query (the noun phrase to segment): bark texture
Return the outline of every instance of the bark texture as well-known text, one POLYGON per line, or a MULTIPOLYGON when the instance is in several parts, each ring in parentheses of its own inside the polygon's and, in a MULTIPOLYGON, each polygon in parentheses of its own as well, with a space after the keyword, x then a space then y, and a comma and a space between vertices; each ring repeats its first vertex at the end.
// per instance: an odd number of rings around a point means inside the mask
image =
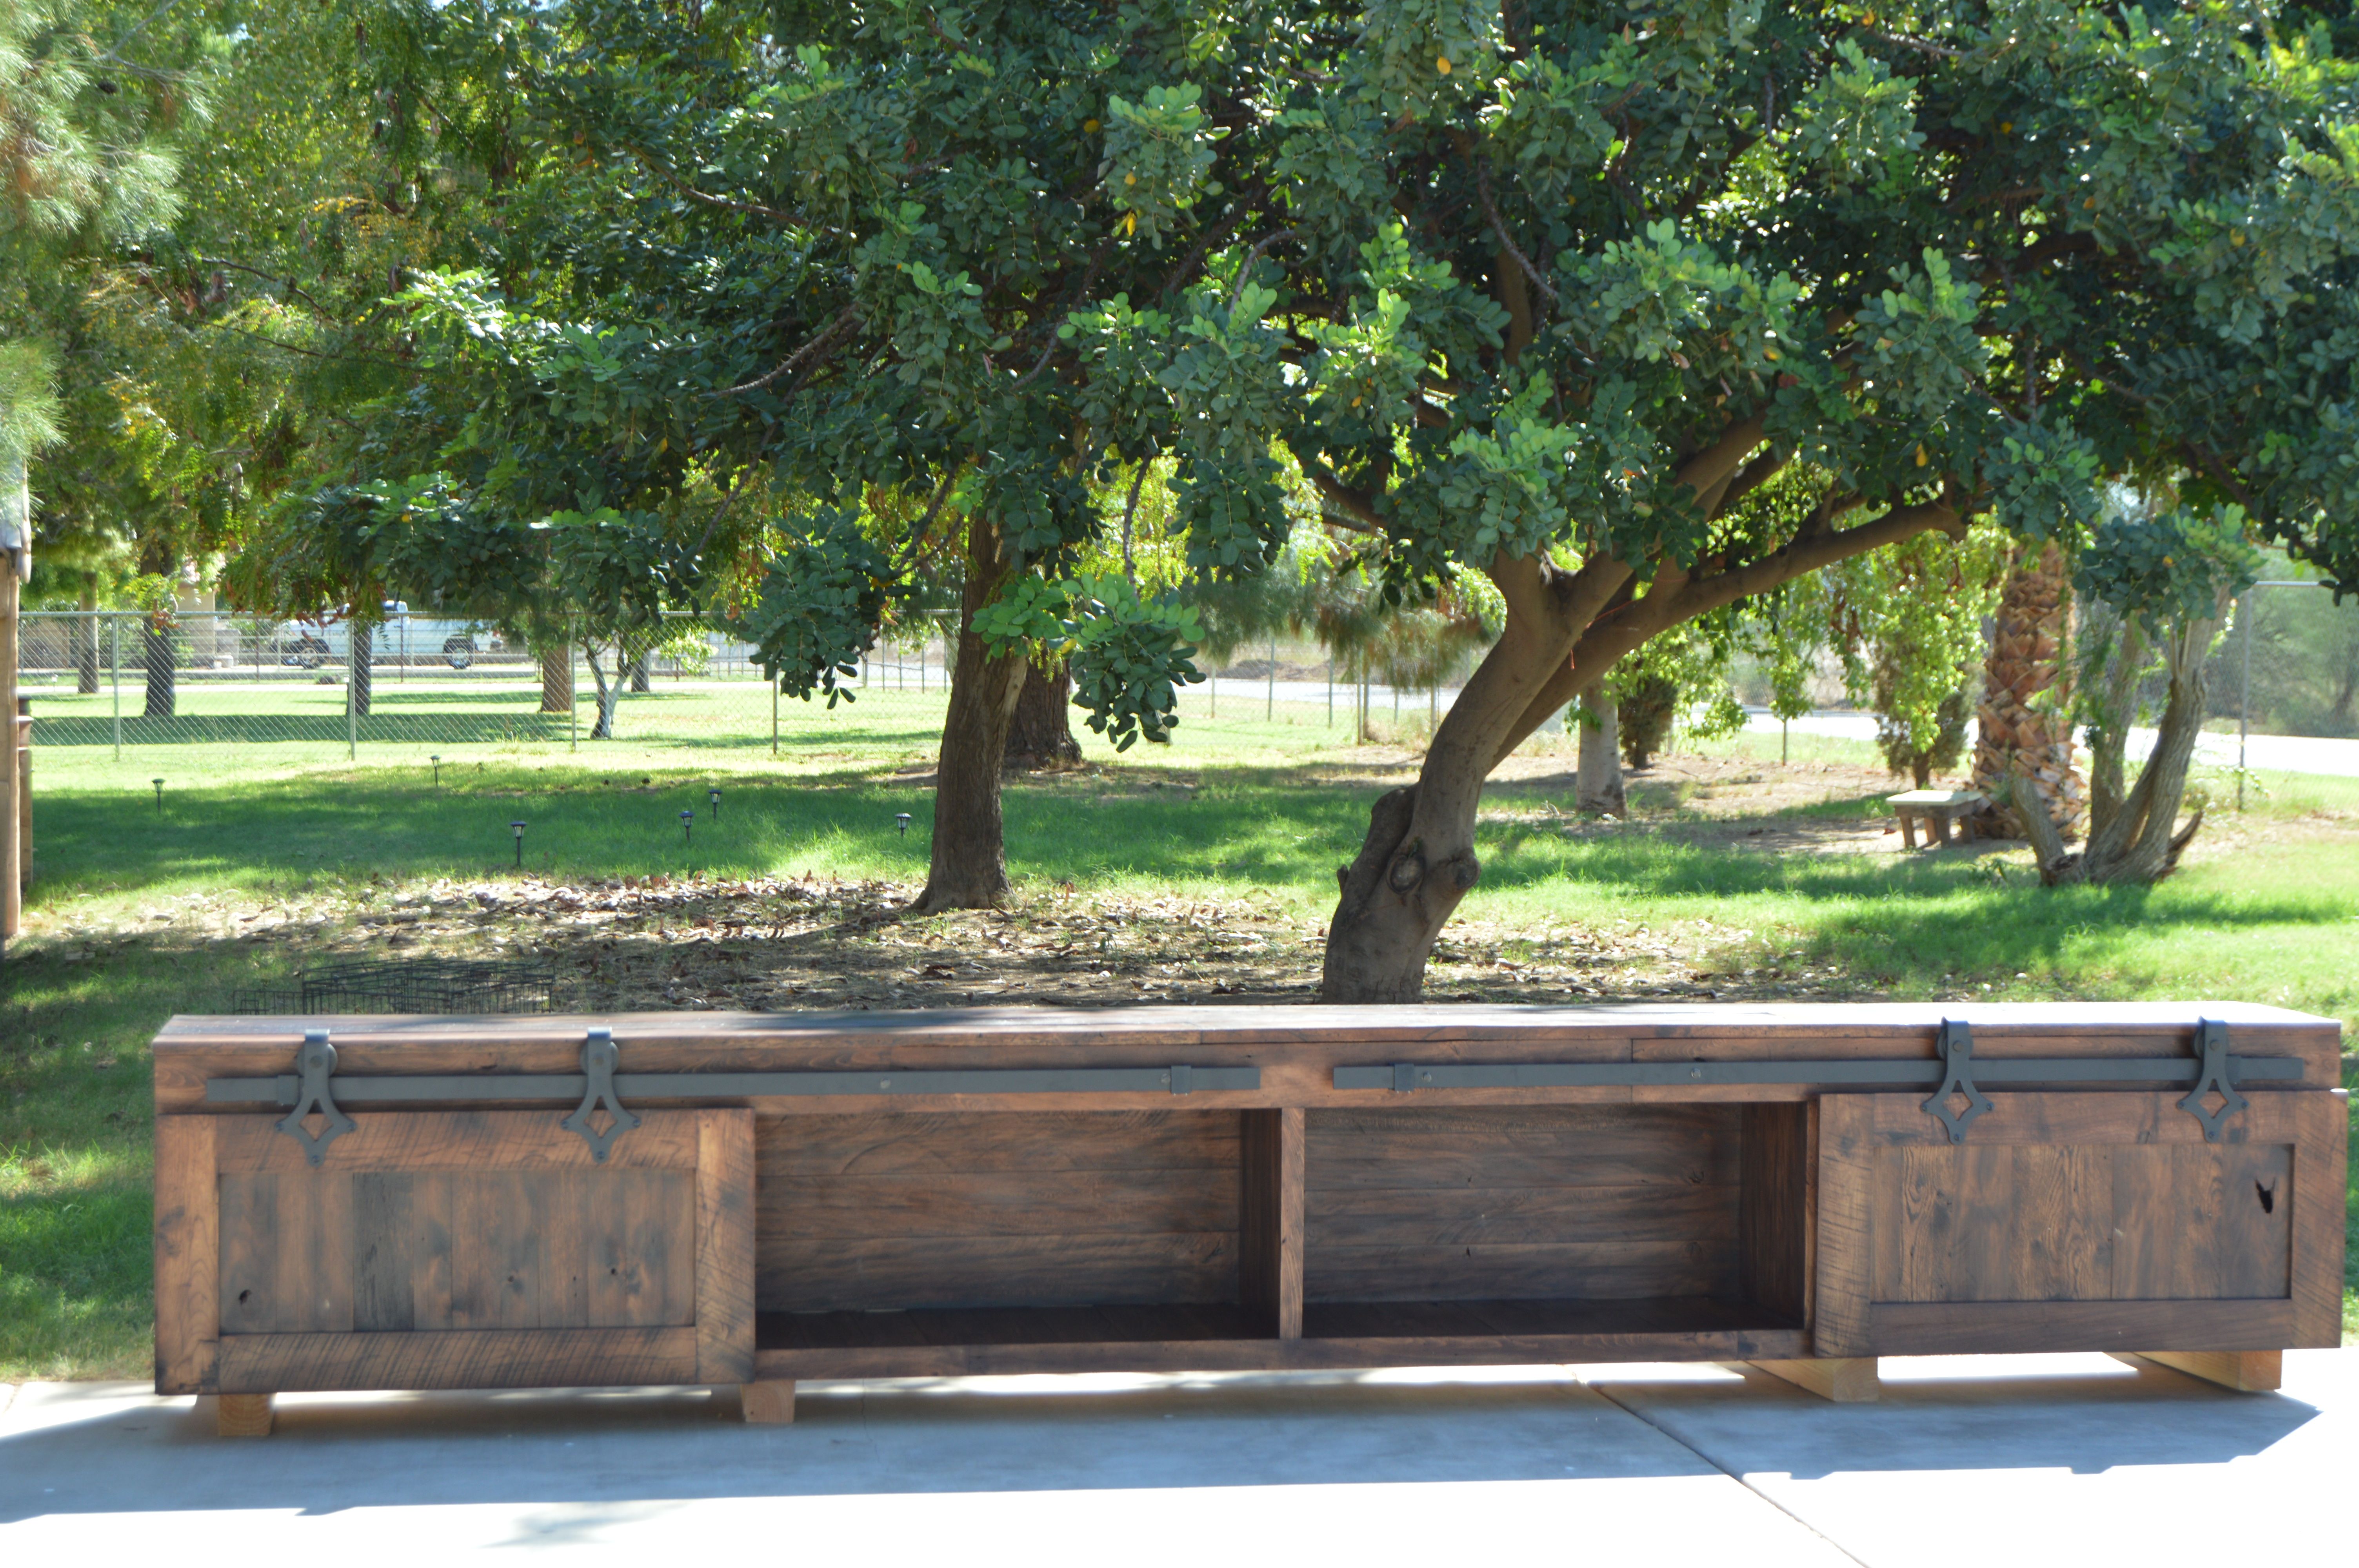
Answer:
POLYGON ((150 718, 173 718, 176 711, 176 685, 179 656, 177 628, 159 627, 152 617, 141 622, 141 655, 145 676, 144 716, 150 718))
MULTIPOLYGON (((94 695, 100 691, 100 655, 98 622, 87 618, 74 622, 72 646, 77 695, 94 695)), ((96 609, 96 598, 93 587, 86 583, 80 595, 80 608, 86 615, 96 609)))
POLYGON ((961 609, 960 630, 938 768, 929 880, 910 912, 922 914, 949 909, 997 907, 1007 896, 1000 781, 1009 730, 1028 665, 1020 651, 995 658, 973 624, 976 612, 996 594, 1012 569, 995 526, 979 517, 969 523, 968 561, 961 609))
POLYGON ((546 713, 568 713, 572 710, 575 699, 571 650, 569 645, 560 645, 538 649, 537 654, 539 666, 541 695, 539 711, 546 713))
POLYGON ((1570 718, 1579 728, 1576 806, 1578 809, 1619 817, 1626 814, 1626 798, 1621 758, 1616 704, 1601 683, 1589 688, 1570 718))
POLYGON ((355 623, 348 627, 348 676, 351 709, 356 717, 370 715, 373 692, 374 628, 355 623))
MULTIPOLYGON (((1481 875, 1473 837, 1483 783, 1520 742, 1657 633, 1843 558, 1933 529, 1962 533, 1965 513, 1947 498, 1894 509, 1853 528, 1839 528, 1831 514, 1783 546, 1740 565, 1701 563, 1695 571, 1659 562, 1641 593, 1630 564, 1601 556, 1571 570, 1538 557, 1497 557, 1486 571, 1507 606, 1504 630, 1436 730, 1416 784, 1387 793, 1375 803, 1362 847, 1352 863, 1338 870, 1339 901, 1329 928, 1319 1000, 1337 1003, 1400 1003, 1419 1000, 1430 946, 1440 929, 1481 875)), ((1747 463, 1763 438, 1757 422, 1735 426, 1683 466, 1682 474, 1708 514, 1748 476, 1776 472, 1776 454, 1747 463)), ((1355 515, 1378 516, 1368 498, 1326 489, 1321 493, 1355 515)))
POLYGON ((2060 826, 2049 815, 2042 782, 2025 767, 2007 782, 2006 798, 2035 848, 2045 884, 2151 882, 2169 875, 2202 824, 2200 806, 2182 828, 2176 821, 2208 698, 2203 663, 2221 624, 2213 618, 2176 626, 2161 645, 2169 687, 2154 746, 2134 785, 2125 787, 2124 755, 2138 668, 2147 654, 2144 636, 2135 625, 2126 628, 2105 685, 2106 719, 2092 732, 2093 773, 2088 838, 2082 853, 2067 853, 2060 826))
POLYGON ((1994 802, 1985 830, 1997 836, 2022 837, 2026 820, 2012 806, 2015 777, 2027 774, 2044 800, 2047 818, 2064 839, 2079 836, 2087 814, 2087 784, 2076 765, 2066 699, 2071 696, 2068 662, 2069 565, 2060 546, 2052 543, 2018 548, 2005 581, 1985 670, 1985 692, 1979 708, 1972 782, 1994 802))
POLYGON ((1069 665, 1060 658, 1049 673, 1028 662, 1013 714, 1003 766, 1005 772, 1062 770, 1080 765, 1082 751, 1071 725, 1072 682, 1069 665))

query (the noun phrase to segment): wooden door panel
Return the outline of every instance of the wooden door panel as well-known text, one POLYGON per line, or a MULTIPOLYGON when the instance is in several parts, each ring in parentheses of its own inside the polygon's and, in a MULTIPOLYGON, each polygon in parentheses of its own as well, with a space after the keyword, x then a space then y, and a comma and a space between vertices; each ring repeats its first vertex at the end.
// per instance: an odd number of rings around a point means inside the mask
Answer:
POLYGON ((2258 1094, 2213 1144, 2170 1094, 1997 1094, 1959 1145, 1908 1095, 1827 1096, 1821 1106, 1815 1346, 1820 1356, 1973 1350, 2171 1347, 2269 1348, 2334 1343, 2340 1332, 2342 1102, 2331 1094, 2258 1094))
POLYGON ((548 1113, 364 1113, 315 1169, 266 1117, 158 1119, 158 1388, 167 1391, 273 1391, 308 1388, 527 1386, 552 1382, 736 1380, 750 1374, 753 1342, 752 1132, 749 1111, 647 1112, 603 1167, 548 1113))

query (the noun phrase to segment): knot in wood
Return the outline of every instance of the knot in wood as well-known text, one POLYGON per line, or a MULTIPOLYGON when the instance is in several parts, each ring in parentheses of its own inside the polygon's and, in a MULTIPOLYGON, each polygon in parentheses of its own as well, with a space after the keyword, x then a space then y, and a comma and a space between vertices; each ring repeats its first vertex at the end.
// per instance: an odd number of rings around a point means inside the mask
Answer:
POLYGON ((1462 851, 1451 860, 1451 874, 1456 889, 1462 893, 1475 885, 1480 874, 1479 860, 1470 851, 1462 851))
POLYGON ((1420 851, 1413 848, 1394 861, 1387 877, 1388 885, 1397 893, 1408 893, 1422 882, 1426 870, 1426 863, 1420 851))

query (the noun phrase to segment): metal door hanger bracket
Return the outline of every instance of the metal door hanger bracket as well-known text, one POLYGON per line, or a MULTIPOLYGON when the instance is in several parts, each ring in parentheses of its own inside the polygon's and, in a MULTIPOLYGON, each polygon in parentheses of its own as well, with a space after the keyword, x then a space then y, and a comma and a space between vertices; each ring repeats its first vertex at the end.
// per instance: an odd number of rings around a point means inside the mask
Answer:
POLYGON ((1943 1020, 1936 1041, 1945 1069, 1943 1080, 1931 1098, 1921 1103, 1920 1108, 1942 1123, 1952 1144, 1963 1142, 1967 1129, 1975 1119, 1993 1108, 1990 1101, 1975 1085, 1973 1074, 1973 1041, 1970 1026, 1962 1021, 1943 1020), (1953 1096, 1962 1097, 1967 1103, 1962 1110, 1953 1111, 1949 1103, 1953 1096))
POLYGON ((592 1149, 594 1162, 604 1163, 614 1144, 624 1132, 640 1126, 640 1119, 624 1107, 616 1096, 614 1079, 620 1055, 609 1028, 589 1029, 581 1057, 586 1086, 582 1104, 560 1124, 582 1137, 592 1149), (592 1128, 591 1115, 603 1104, 612 1119, 603 1134, 592 1128))
POLYGON ((337 1058, 327 1029, 307 1030, 296 1059, 299 1078, 296 1106, 292 1113, 276 1124, 277 1130, 296 1139, 304 1147, 310 1165, 321 1166, 327 1146, 337 1137, 355 1130, 355 1123, 336 1106, 330 1087, 337 1058), (307 1117, 315 1111, 322 1117, 322 1130, 314 1135, 305 1124, 307 1117))
POLYGON ((2190 1094, 2178 1102, 2179 1108, 2190 1113, 2202 1127, 2207 1142, 2217 1142, 2227 1120, 2249 1104, 2231 1083, 2228 1028, 2223 1021, 2202 1020, 2198 1022, 2196 1043, 2201 1059, 2196 1083, 2190 1094), (2216 1112, 2206 1108, 2205 1098, 2215 1091, 2223 1101, 2216 1112))

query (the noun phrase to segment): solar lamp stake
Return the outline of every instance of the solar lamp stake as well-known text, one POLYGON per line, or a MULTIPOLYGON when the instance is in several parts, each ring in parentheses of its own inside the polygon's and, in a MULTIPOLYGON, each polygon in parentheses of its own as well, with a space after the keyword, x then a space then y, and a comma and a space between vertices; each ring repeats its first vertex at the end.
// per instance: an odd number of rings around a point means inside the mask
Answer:
POLYGON ((162 793, 165 781, 161 777, 151 780, 155 790, 157 810, 160 813, 163 806, 162 793))
POLYGON ((525 821, 511 821, 510 826, 515 841, 516 863, 516 869, 521 870, 521 844, 527 825, 525 821))
POLYGON ((896 820, 897 825, 899 836, 905 838, 911 819, 911 814, 905 812, 896 814, 896 820))
POLYGON ((684 809, 679 813, 683 832, 684 844, 692 842, 692 825, 693 810, 684 809))

